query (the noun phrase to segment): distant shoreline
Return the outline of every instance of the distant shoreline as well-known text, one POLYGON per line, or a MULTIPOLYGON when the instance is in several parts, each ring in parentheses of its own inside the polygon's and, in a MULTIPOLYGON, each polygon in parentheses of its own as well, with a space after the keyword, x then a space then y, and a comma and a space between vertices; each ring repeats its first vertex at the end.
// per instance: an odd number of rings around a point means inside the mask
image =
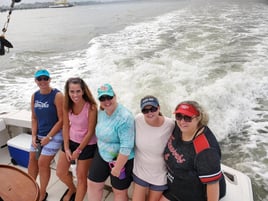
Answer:
MULTIPOLYGON (((38 2, 34 3, 15 3, 13 10, 17 10, 32 9, 49 8, 51 8, 51 6, 56 5, 52 2, 38 2)), ((112 3, 110 2, 99 2, 95 1, 95 2, 90 1, 86 1, 84 2, 71 2, 70 4, 73 6, 93 5, 96 4, 103 4, 112 3)), ((5 12, 10 10, 10 6, 5 6, 7 5, 0 7, 0 12, 5 12)), ((113 1, 114 4, 117 1, 113 1)))

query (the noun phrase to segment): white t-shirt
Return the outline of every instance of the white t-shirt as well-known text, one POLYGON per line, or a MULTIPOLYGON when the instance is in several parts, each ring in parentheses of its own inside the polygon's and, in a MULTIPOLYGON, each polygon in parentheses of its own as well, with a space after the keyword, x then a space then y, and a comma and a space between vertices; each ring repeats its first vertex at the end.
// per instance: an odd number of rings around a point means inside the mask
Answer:
POLYGON ((148 125, 145 121, 143 114, 138 114, 135 119, 136 132, 135 141, 135 152, 133 173, 139 178, 151 184, 158 185, 164 185, 167 183, 166 172, 166 168, 163 156, 164 149, 170 136, 171 135, 175 125, 175 121, 167 117, 164 117, 164 123, 159 127, 155 127, 148 125))

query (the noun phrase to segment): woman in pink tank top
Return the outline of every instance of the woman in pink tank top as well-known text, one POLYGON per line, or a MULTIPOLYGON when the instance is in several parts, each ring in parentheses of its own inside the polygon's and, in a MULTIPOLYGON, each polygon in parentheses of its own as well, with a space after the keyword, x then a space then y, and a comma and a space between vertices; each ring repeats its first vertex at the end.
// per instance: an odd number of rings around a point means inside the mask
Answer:
POLYGON ((64 142, 61 150, 57 167, 57 175, 64 184, 68 187, 61 199, 61 201, 81 201, 84 199, 87 189, 87 176, 96 147, 97 147, 96 142, 95 129, 97 118, 97 104, 89 88, 83 80, 77 77, 78 78, 69 78, 65 85, 65 93, 63 115, 63 134, 64 142), (75 172, 77 180, 77 185, 76 187, 73 181, 73 175, 69 170, 71 163, 76 163, 76 168, 75 172))

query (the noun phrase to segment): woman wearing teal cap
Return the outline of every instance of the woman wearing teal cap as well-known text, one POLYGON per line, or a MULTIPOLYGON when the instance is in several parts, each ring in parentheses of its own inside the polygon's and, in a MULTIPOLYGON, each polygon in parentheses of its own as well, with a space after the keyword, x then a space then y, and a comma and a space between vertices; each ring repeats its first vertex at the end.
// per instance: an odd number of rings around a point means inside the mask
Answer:
POLYGON ((32 123, 32 144, 30 150, 29 164, 28 168, 28 172, 35 180, 39 172, 40 180, 40 201, 46 201, 48 194, 46 190, 50 177, 50 166, 51 162, 61 146, 62 140, 62 135, 61 131, 62 125, 62 112, 63 94, 57 89, 51 87, 50 84, 51 79, 48 70, 42 69, 36 72, 34 76, 36 84, 40 88, 31 96, 32 123))
POLYGON ((98 90, 98 98, 100 102, 100 109, 98 113, 98 117, 96 129, 97 142, 98 150, 93 159, 88 178, 88 201, 101 201, 103 193, 104 185, 106 180, 110 175, 111 184, 113 188, 114 196, 114 200, 128 201, 128 189, 132 181, 132 173, 134 153, 134 117, 131 112, 122 105, 117 102, 115 94, 111 85, 109 84, 103 84, 98 90))

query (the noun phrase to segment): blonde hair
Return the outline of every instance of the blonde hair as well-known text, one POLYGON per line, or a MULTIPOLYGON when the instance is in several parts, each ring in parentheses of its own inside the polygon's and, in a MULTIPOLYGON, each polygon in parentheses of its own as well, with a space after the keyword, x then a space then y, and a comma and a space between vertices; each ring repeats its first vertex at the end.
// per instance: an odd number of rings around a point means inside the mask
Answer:
POLYGON ((178 109, 181 104, 189 104, 193 106, 199 113, 199 117, 198 115, 199 120, 198 127, 205 126, 207 126, 209 121, 209 117, 207 112, 204 109, 198 102, 190 100, 186 100, 188 101, 184 101, 180 103, 176 106, 175 111, 178 109))

